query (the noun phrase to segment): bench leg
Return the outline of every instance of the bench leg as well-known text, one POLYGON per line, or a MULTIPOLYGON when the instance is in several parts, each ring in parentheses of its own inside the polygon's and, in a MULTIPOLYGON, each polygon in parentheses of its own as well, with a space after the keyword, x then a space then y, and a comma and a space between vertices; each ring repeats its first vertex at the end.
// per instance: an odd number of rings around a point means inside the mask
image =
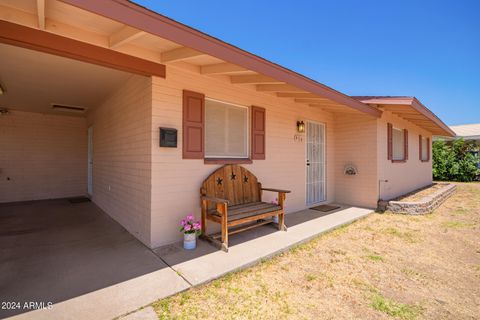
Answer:
POLYGON ((221 214, 222 218, 221 219, 221 234, 222 250, 226 252, 228 252, 228 238, 227 213, 227 209, 226 204, 217 204, 217 209, 221 214))
POLYGON ((207 202, 206 200, 202 200, 201 218, 201 234, 206 236, 207 229, 206 226, 207 221, 206 217, 207 211, 207 202))
POLYGON ((226 218, 222 218, 221 234, 222 250, 228 252, 228 230, 226 218))
POLYGON ((284 214, 283 212, 278 215, 278 229, 281 231, 286 231, 287 229, 284 223, 284 214))

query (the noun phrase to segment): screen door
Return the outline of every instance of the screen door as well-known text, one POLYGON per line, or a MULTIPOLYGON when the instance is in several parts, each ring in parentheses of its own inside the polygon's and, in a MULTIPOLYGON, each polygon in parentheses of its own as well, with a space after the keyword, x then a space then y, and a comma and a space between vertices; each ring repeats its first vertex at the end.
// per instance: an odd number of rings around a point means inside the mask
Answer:
POLYGON ((320 123, 308 122, 306 124, 306 202, 308 205, 325 201, 325 132, 325 125, 320 123))

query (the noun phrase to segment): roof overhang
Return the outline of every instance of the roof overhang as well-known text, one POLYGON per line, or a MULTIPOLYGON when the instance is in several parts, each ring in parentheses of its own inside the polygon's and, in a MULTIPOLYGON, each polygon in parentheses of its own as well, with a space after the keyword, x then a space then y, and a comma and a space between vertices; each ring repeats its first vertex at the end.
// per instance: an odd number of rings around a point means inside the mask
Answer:
POLYGON ((146 76, 154 75, 165 78, 165 65, 97 46, 66 37, 1 20, 0 21, 0 43, 8 44, 65 57, 81 61, 99 65, 146 76))
MULTIPOLYGON (((376 108, 365 104, 333 89, 297 73, 203 33, 129 1, 121 0, 100 1, 96 0, 59 0, 65 3, 119 22, 132 29, 132 36, 138 34, 135 30, 157 36, 184 46, 173 52, 162 53, 163 61, 171 61, 179 57, 191 57, 199 53, 209 55, 219 59, 228 64, 258 73, 257 77, 243 78, 237 75, 237 79, 231 78, 231 83, 245 83, 255 85, 257 91, 264 91, 275 94, 279 97, 297 98, 296 94, 310 94, 314 96, 301 99, 294 100, 299 103, 305 103, 313 107, 319 107, 327 111, 335 112, 345 107, 376 117, 380 117, 382 112, 376 108)), ((128 38, 128 30, 127 36, 120 39, 128 38)))
POLYGON ((380 107, 387 111, 391 111, 392 113, 401 117, 430 132, 434 135, 449 137, 453 137, 457 134, 449 127, 415 97, 391 97, 387 96, 385 97, 354 97, 364 103, 374 106, 380 107))

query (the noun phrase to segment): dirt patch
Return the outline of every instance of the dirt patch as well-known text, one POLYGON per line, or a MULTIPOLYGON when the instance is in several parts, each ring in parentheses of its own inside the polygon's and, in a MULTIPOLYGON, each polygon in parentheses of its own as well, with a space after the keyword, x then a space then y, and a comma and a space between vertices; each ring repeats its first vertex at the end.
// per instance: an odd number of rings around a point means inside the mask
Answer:
POLYGON ((396 199, 396 201, 413 202, 419 201, 428 196, 431 195, 442 188, 446 186, 446 184, 442 183, 433 183, 433 184, 427 187, 414 191, 396 199))
POLYGON ((412 216, 389 214, 374 214, 349 226, 338 229, 292 249, 286 253, 240 272, 231 274, 208 284, 157 302, 153 305, 160 319, 387 319, 478 319, 480 307, 480 183, 459 184, 457 192, 431 215, 421 216, 412 216))

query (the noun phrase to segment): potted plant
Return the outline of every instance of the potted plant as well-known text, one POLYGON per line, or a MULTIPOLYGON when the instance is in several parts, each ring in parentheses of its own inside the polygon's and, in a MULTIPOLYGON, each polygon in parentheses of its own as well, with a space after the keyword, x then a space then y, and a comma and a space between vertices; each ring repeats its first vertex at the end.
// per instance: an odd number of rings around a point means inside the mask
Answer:
POLYGON ((181 220, 181 226, 180 231, 183 232, 184 236, 184 249, 191 250, 196 248, 196 238, 198 234, 200 234, 201 227, 201 223, 199 221, 195 221, 194 215, 190 214, 186 216, 186 218, 181 220))

